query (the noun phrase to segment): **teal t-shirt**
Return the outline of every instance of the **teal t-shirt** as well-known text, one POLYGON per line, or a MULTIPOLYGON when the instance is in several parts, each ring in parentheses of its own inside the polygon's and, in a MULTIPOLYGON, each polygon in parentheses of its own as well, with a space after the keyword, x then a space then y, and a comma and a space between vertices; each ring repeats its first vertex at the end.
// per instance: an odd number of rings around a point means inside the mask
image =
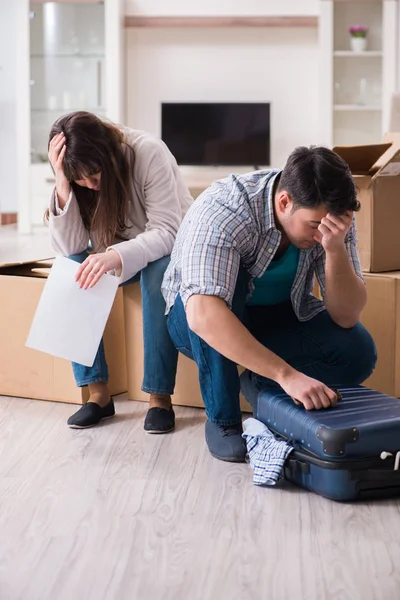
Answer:
POLYGON ((272 260, 264 274, 259 278, 252 279, 255 287, 251 297, 246 303, 251 306, 263 306, 279 304, 290 299, 291 290, 297 272, 300 250, 291 244, 283 255, 278 260, 272 260))

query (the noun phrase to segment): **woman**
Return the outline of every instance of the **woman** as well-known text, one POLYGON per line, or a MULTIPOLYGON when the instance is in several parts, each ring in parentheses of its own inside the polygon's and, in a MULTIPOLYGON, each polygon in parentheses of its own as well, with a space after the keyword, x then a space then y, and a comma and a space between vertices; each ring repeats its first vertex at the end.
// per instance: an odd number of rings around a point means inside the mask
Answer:
MULTIPOLYGON (((150 407, 145 420, 144 429, 150 433, 163 433, 174 429, 175 419, 170 397, 174 389, 177 360, 177 352, 169 337, 164 316, 165 305, 161 292, 161 284, 178 228, 192 200, 174 158, 164 143, 150 134, 103 121, 93 114, 86 112, 74 112, 60 118, 52 127, 49 138, 49 159, 55 174, 56 184, 47 213, 52 245, 55 251, 80 263, 76 278, 81 288, 92 288, 106 272, 114 272, 124 284, 140 280, 143 300, 144 360, 143 391, 150 393, 150 407)), ((114 404, 107 387, 108 375, 103 345, 101 343, 92 368, 73 363, 74 374, 78 387, 88 385, 90 397, 87 403, 68 419, 68 426, 75 428, 91 427, 115 414, 114 404)))

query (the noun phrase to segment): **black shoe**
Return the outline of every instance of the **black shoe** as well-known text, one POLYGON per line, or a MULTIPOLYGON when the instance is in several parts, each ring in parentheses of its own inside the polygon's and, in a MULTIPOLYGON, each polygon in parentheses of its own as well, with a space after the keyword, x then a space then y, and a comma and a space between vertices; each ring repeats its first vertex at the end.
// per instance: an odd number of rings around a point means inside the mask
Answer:
POLYGON ((92 427, 96 425, 102 420, 111 418, 115 416, 115 408, 112 398, 104 408, 93 402, 88 402, 84 405, 67 420, 68 427, 80 429, 92 427))
POLYGON ((159 434, 166 433, 172 431, 175 427, 175 416, 172 406, 169 410, 159 407, 154 407, 149 409, 146 415, 144 425, 144 430, 149 433, 154 434, 159 434))
POLYGON ((210 452, 214 457, 224 461, 233 462, 245 462, 247 452, 245 440, 242 437, 243 430, 241 422, 238 424, 227 426, 218 425, 207 420, 205 426, 205 435, 207 444, 210 452))

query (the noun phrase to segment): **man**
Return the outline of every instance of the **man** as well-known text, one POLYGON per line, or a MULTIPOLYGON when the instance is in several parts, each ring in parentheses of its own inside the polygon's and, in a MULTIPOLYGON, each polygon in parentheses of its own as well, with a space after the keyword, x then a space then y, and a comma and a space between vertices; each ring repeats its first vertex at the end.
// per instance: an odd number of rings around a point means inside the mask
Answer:
POLYGON ((233 175, 215 183, 199 197, 189 210, 179 230, 169 266, 163 280, 163 293, 166 300, 169 332, 178 350, 197 361, 201 389, 208 419, 206 423, 206 440, 211 454, 222 460, 243 462, 246 454, 239 402, 240 382, 236 364, 244 366, 257 390, 278 386, 307 409, 328 408, 336 404, 336 396, 330 387, 361 384, 371 373, 377 360, 373 339, 358 321, 367 299, 356 244, 356 232, 353 213, 360 208, 350 170, 339 156, 324 147, 299 147, 291 154, 283 171, 275 170, 260 171, 241 176, 233 175), (312 296, 314 273, 320 285, 323 301, 312 296))

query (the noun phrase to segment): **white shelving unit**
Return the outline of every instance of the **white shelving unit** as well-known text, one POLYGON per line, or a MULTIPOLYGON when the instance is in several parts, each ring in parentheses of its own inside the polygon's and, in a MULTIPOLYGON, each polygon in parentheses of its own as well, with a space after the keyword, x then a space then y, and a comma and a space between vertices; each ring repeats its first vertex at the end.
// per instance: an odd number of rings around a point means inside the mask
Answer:
POLYGON ((320 28, 321 86, 320 90, 321 108, 321 124, 322 142, 329 146, 353 144, 351 145, 380 142, 388 127, 391 95, 397 89, 397 54, 398 0, 368 0, 364 1, 321 0, 320 28), (368 25, 367 48, 366 52, 355 52, 350 49, 350 35, 347 28, 356 24, 368 25))
POLYGON ((18 115, 26 127, 18 129, 21 163, 21 179, 27 183, 18 190, 18 224, 20 232, 29 233, 33 224, 43 223, 43 212, 47 207, 52 186, 52 171, 47 159, 48 134, 54 121, 63 114, 77 110, 86 110, 118 122, 123 122, 123 0, 59 0, 55 2, 19 0, 19 24, 18 31, 22 32, 19 41, 20 49, 19 95, 18 115))
POLYGON ((369 51, 359 52, 343 50, 333 51, 333 56, 336 58, 340 57, 345 58, 363 58, 367 59, 372 58, 379 58, 383 57, 383 51, 369 51))
POLYGON ((381 112, 382 108, 380 105, 367 105, 351 104, 345 105, 337 104, 333 106, 334 111, 348 112, 366 112, 377 111, 381 112))

